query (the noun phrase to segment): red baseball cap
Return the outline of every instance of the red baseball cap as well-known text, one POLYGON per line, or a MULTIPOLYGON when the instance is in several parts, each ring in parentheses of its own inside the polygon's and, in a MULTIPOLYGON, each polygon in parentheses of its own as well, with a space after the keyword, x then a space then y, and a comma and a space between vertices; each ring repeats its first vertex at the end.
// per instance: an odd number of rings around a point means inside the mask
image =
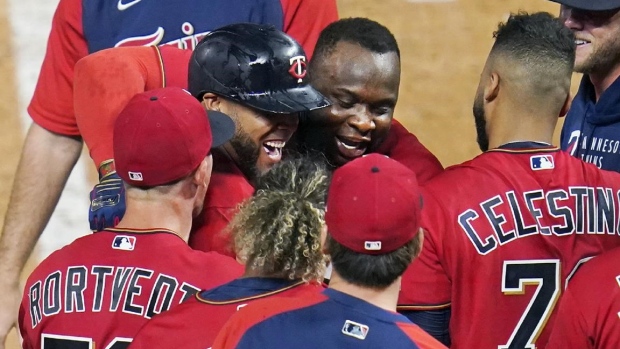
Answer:
POLYGON ((120 113, 115 123, 113 137, 114 158, 117 173, 124 181, 133 186, 148 187, 166 184, 183 178, 196 169, 211 149, 224 143, 233 136, 235 129, 234 122, 225 114, 215 111, 206 111, 202 104, 188 92, 180 88, 168 87, 148 91, 134 96, 120 113))
POLYGON ((401 247, 414 238, 419 230, 420 224, 421 197, 415 173, 400 163, 383 155, 373 153, 356 159, 335 170, 329 189, 325 217, 328 232, 335 241, 356 252, 366 254, 383 254, 391 252, 401 247))

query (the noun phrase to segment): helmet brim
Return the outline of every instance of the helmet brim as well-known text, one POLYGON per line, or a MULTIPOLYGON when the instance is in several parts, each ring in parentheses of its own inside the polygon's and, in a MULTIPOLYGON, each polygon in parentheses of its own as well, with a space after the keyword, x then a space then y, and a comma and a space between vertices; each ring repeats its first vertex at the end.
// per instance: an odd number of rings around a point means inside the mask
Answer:
POLYGON ((551 1, 574 8, 583 10, 596 11, 603 11, 612 10, 620 8, 620 1, 616 0, 612 1, 603 1, 581 0, 551 0, 551 1))
POLYGON ((258 94, 248 94, 240 95, 235 99, 243 104, 262 111, 273 113, 284 114, 306 112, 326 107, 331 104, 328 99, 310 85, 306 85, 290 89, 258 94))
POLYGON ((207 110, 208 119, 209 119, 212 136, 212 142, 211 149, 215 148, 223 144, 229 140, 234 136, 235 130, 235 124, 233 120, 227 115, 223 113, 213 110, 207 110))

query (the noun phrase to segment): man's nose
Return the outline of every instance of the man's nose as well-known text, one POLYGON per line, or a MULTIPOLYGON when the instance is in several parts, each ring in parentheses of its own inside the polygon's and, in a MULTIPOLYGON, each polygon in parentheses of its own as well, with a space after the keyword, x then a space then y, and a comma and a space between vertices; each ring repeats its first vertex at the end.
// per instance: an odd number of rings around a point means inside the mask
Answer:
POLYGON ((368 107, 363 105, 359 105, 355 110, 355 114, 348 118, 348 122, 349 124, 359 130, 363 134, 367 133, 375 129, 376 127, 375 123, 374 118, 368 107))

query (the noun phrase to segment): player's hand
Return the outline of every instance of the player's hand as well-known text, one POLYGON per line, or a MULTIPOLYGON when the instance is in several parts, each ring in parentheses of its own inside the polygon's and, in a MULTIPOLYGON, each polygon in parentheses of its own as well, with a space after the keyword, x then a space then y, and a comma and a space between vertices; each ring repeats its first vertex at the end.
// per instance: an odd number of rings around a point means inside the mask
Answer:
POLYGON ((18 285, 4 283, 9 280, 4 279, 0 284, 0 294, 2 295, 0 298, 0 349, 4 349, 8 333, 15 326, 16 328, 17 317, 21 295, 18 285))
POLYGON ((95 185, 90 194, 89 220, 91 230, 97 231, 116 226, 123 216, 125 212, 125 189, 122 181, 115 171, 107 174, 101 178, 99 183, 95 185))

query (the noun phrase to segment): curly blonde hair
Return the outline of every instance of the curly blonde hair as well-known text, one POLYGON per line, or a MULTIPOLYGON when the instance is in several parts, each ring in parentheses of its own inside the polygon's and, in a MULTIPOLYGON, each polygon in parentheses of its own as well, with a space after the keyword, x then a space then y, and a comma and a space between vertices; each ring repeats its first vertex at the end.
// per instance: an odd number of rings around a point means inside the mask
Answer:
POLYGON ((321 233, 325 223, 324 219, 326 198, 330 175, 323 161, 315 157, 298 157, 276 164, 271 170, 258 179, 256 191, 253 197, 244 202, 228 227, 233 238, 238 258, 245 262, 247 268, 258 270, 265 276, 278 276, 290 279, 301 279, 305 281, 315 281, 322 280, 325 267, 325 259, 321 245, 321 233))

